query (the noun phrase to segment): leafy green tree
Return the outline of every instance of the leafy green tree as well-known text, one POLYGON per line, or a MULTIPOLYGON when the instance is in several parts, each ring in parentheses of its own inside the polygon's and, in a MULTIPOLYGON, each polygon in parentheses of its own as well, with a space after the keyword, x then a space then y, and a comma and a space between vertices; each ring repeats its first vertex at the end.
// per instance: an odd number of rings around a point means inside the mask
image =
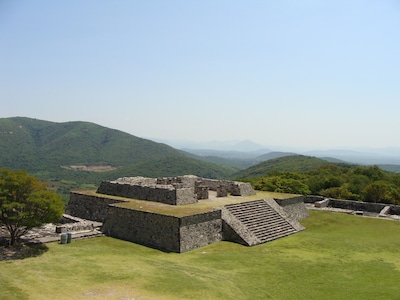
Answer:
POLYGON ((304 182, 305 177, 304 174, 293 172, 284 172, 280 174, 275 172, 273 176, 264 177, 255 183, 255 188, 260 190, 285 193, 304 194, 310 194, 310 190, 308 186, 304 182))
POLYGON ((360 195, 366 186, 371 183, 371 181, 366 175, 356 174, 358 173, 353 173, 352 176, 349 177, 348 182, 348 188, 351 192, 355 194, 360 195))
POLYGON ((350 191, 349 191, 345 185, 343 185, 339 187, 332 187, 321 191, 320 194, 322 196, 330 198, 342 199, 353 200, 359 200, 359 196, 356 194, 354 194, 350 191))
POLYGON ((364 167, 366 166, 361 166, 357 167, 354 171, 354 174, 364 175, 374 181, 383 180, 385 176, 385 174, 382 169, 381 170, 378 166, 374 165, 375 166, 370 166, 364 167))
POLYGON ((389 203, 398 204, 399 200, 400 193, 399 188, 392 185, 385 181, 376 181, 366 186, 363 192, 364 201, 369 202, 374 202, 389 203))
POLYGON ((38 227, 46 223, 54 223, 58 221, 62 215, 64 207, 61 197, 54 192, 46 189, 46 185, 42 183, 36 178, 25 171, 12 171, 5 169, 0 169, 0 225, 4 225, 10 233, 10 245, 15 245, 18 237, 24 234, 29 230, 35 227, 38 227))

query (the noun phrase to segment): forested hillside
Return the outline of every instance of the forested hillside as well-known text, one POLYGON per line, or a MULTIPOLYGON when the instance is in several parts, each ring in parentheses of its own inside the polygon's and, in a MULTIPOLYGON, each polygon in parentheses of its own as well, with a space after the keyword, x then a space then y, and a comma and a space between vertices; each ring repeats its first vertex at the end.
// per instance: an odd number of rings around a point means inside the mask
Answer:
POLYGON ((75 122, 57 123, 22 117, 0 119, 0 167, 17 170, 24 169, 45 181, 70 181, 81 184, 97 184, 103 180, 113 179, 124 176, 171 176, 187 174, 216 178, 225 178, 231 175, 235 169, 204 162, 188 157, 180 151, 166 145, 137 137, 120 131, 85 122, 75 122))
POLYGON ((309 156, 299 155, 290 155, 281 157, 269 159, 243 170, 236 173, 236 177, 242 178, 246 178, 251 177, 260 176, 270 172, 277 171, 281 172, 285 171, 296 172, 304 172, 315 169, 328 163, 328 161, 318 158, 309 156))
POLYGON ((400 174, 385 171, 376 166, 363 166, 351 164, 339 163, 331 163, 314 157, 300 156, 296 155, 266 161, 236 174, 237 179, 251 182, 255 189, 268 191, 281 192, 300 194, 308 194, 319 195, 333 198, 387 203, 400 204, 400 174))

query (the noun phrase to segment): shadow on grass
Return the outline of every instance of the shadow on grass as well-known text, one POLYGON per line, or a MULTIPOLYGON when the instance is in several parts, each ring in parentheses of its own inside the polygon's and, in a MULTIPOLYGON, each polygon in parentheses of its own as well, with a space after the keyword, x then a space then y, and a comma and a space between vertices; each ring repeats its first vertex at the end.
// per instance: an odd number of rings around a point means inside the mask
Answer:
POLYGON ((11 246, 7 246, 1 245, 0 248, 0 261, 15 260, 21 260, 26 258, 35 257, 39 256, 48 251, 48 247, 44 244, 17 244, 19 245, 11 246))

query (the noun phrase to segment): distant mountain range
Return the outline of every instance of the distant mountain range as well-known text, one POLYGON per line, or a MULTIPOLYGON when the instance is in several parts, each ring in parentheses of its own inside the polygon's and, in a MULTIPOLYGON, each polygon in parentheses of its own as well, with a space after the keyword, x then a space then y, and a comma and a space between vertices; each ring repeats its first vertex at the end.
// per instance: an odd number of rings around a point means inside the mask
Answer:
POLYGON ((185 174, 192 174, 205 177, 218 178, 225 178, 234 173, 236 169, 198 160, 190 157, 183 152, 166 145, 137 137, 123 132, 87 122, 75 122, 57 123, 22 117, 0 118, 0 168, 25 169, 44 180, 71 180, 83 182, 98 183, 102 180, 111 179, 126 176, 173 176, 185 174))
MULTIPOLYGON (((185 148, 179 150, 165 144, 137 137, 123 132, 87 122, 74 122, 58 123, 22 117, 0 119, 0 168, 19 169, 24 169, 45 181, 64 182, 69 180, 78 183, 98 184, 103 180, 108 180, 128 176, 146 176, 150 177, 171 176, 186 174, 192 174, 204 177, 227 179, 233 179, 239 176, 258 174, 272 170, 288 170, 302 168, 306 169, 330 162, 336 163, 355 162, 347 159, 351 155, 357 158, 357 152, 311 152, 311 156, 320 156, 319 159, 310 159, 295 152, 283 152, 273 151, 249 141, 237 142, 233 143, 232 150, 221 150, 229 144, 219 143, 220 149, 212 150, 204 148, 196 149, 185 148)), ((382 169, 394 172, 400 172, 400 166, 393 163, 379 165, 382 169)), ((361 155, 359 157, 369 157, 361 155)))
MULTIPOLYGON (((271 151, 270 147, 266 147, 247 140, 242 142, 235 141, 229 142, 223 142, 193 143, 189 142, 185 143, 181 142, 181 149, 187 152, 203 157, 204 160, 210 159, 215 162, 219 161, 214 157, 218 157, 239 162, 239 164, 233 164, 233 166, 241 168, 245 166, 249 166, 262 161, 279 157, 293 155, 301 155, 317 157, 332 162, 345 162, 366 165, 378 165, 382 168, 391 171, 395 170, 400 173, 400 148, 393 148, 369 149, 369 148, 354 150, 339 149, 306 151, 302 150, 282 151, 271 151), (243 149, 242 145, 248 145, 251 150, 245 151, 239 149, 243 149), (221 145, 230 146, 229 150, 223 150, 221 145), (193 145, 193 147, 188 146, 193 145)), ((173 142, 163 141, 167 144, 173 145, 173 142)))
POLYGON ((233 151, 234 152, 240 152, 244 153, 249 152, 263 154, 272 151, 266 147, 248 140, 237 141, 220 141, 200 142, 181 140, 173 140, 155 139, 155 141, 167 144, 177 149, 196 149, 196 151, 205 150, 227 152, 233 151))
POLYGON ((352 167, 352 165, 345 163, 329 162, 326 160, 314 157, 301 155, 286 155, 284 156, 278 157, 263 161, 244 170, 239 171, 234 175, 238 178, 246 178, 257 177, 262 176, 270 172, 298 172, 302 173, 317 169, 322 166, 329 164, 337 164, 341 166, 352 167))

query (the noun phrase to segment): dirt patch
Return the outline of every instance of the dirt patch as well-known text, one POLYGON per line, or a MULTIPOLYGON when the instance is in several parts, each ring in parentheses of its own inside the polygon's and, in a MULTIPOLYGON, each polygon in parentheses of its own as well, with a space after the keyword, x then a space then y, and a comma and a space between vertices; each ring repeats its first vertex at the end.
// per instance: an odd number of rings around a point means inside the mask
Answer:
POLYGON ((110 165, 71 165, 69 166, 62 166, 62 168, 63 168, 76 171, 95 172, 103 172, 112 171, 117 169, 118 168, 110 165))
POLYGON ((31 257, 35 257, 40 255, 48 251, 48 247, 44 244, 28 245, 21 244, 16 246, 11 247, 5 246, 0 246, 0 261, 9 260, 18 260, 27 258, 31 257))

